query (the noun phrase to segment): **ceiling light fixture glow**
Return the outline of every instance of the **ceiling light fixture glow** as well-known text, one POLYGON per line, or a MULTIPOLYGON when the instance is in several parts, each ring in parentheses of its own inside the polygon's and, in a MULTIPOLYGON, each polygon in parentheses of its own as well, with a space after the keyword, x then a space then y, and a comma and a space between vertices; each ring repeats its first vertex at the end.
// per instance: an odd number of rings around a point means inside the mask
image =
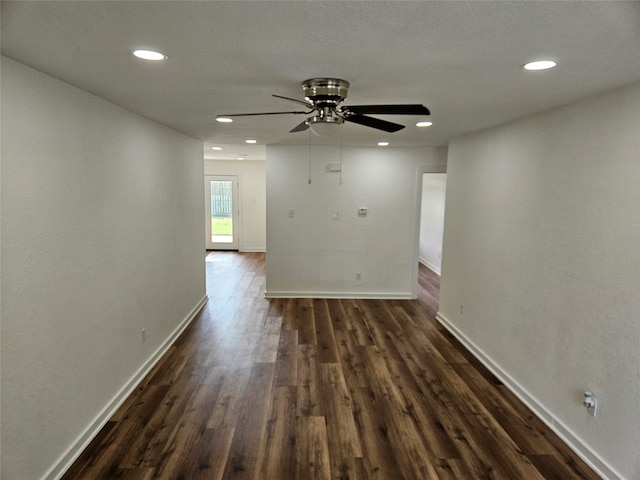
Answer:
POLYGON ((536 61, 527 63, 522 67, 526 70, 533 71, 545 70, 555 67, 557 63, 551 60, 542 60, 540 61, 536 61))
POLYGON ((210 147, 213 149, 211 150, 220 151, 222 150, 222 147, 218 146, 217 146, 210 147))
POLYGON ((254 139, 248 139, 244 141, 246 142, 244 143, 251 144, 255 144, 258 142, 254 139))
POLYGON ((433 123, 430 121, 419 121, 421 122, 417 122, 416 125, 418 127, 428 127, 432 125, 433 123))
POLYGON ((168 57, 164 54, 160 52, 149 50, 140 49, 132 51, 132 54, 138 58, 146 60, 159 61, 166 60, 168 57))
POLYGON ((389 144, 389 142, 385 141, 381 141, 376 144, 379 146, 388 146, 389 144))
POLYGON ((224 123, 232 123, 233 121, 233 119, 232 118, 224 117, 217 117, 216 120, 217 122, 224 123))

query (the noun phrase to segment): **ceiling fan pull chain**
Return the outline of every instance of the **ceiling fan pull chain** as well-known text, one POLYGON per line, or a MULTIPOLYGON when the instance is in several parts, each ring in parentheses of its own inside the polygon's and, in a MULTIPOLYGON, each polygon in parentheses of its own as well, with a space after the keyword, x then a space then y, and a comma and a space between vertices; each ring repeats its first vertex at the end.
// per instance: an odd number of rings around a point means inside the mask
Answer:
POLYGON ((344 127, 342 123, 340 126, 340 164, 339 181, 339 185, 343 185, 342 178, 342 165, 343 161, 342 157, 343 153, 343 129, 344 127))
POLYGON ((308 184, 312 184, 311 175, 311 131, 309 128, 308 148, 308 184))

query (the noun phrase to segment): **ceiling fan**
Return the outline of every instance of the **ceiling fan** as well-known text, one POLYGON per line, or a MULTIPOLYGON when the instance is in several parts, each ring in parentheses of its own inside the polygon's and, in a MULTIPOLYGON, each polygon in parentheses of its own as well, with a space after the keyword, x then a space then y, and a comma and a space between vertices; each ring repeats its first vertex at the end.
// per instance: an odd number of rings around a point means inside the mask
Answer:
POLYGON ((325 135, 346 121, 358 124, 391 133, 404 129, 404 125, 368 116, 369 115, 429 115, 430 111, 424 106, 420 104, 394 104, 342 106, 341 102, 346 98, 350 83, 344 80, 335 78, 313 78, 302 82, 301 86, 304 92, 304 101, 273 94, 274 97, 292 101, 305 106, 307 110, 301 111, 289 111, 217 115, 216 119, 244 116, 296 114, 312 115, 292 129, 290 133, 304 131, 308 129, 319 135, 325 135))

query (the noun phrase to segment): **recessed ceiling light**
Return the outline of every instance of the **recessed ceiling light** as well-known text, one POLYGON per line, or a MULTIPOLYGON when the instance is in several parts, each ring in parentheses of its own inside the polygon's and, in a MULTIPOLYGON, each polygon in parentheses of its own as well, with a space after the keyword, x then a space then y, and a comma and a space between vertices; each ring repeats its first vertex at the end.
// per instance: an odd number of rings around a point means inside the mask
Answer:
POLYGON ((214 147, 210 147, 214 150, 218 151, 222 150, 222 147, 218 146, 212 146, 214 147))
POLYGON ((381 141, 376 144, 379 146, 388 146, 389 144, 390 143, 385 141, 381 141))
POLYGON ((526 70, 535 71, 540 70, 544 70, 549 69, 554 67, 558 64, 551 60, 543 60, 537 61, 527 63, 522 67, 526 70))
POLYGON ((421 122, 417 122, 416 125, 418 127, 428 127, 432 125, 432 122, 430 121, 419 121, 421 122))
POLYGON ((159 61, 166 60, 168 57, 164 54, 160 52, 149 50, 139 49, 132 52, 133 55, 141 59, 155 61, 159 61))
POLYGON ((224 117, 217 117, 216 120, 217 122, 224 123, 232 123, 233 121, 233 119, 232 118, 224 117))
POLYGON ((248 139, 244 141, 246 142, 244 143, 250 144, 254 144, 258 142, 254 139, 248 139))
POLYGON ((240 157, 242 156, 238 157, 237 156, 237 160, 244 160, 244 157, 240 157))

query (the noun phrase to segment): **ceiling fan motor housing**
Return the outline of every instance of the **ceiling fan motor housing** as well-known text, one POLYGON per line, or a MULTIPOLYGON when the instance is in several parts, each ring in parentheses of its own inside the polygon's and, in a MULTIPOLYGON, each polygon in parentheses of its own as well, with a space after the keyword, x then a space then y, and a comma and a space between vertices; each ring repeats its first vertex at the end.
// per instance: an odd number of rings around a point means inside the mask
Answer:
POLYGON ((343 117, 337 115, 335 111, 330 110, 329 108, 324 108, 326 109, 319 110, 317 115, 307 118, 306 124, 310 126, 310 125, 322 123, 327 124, 327 123, 334 124, 342 124, 344 121, 343 117))
POLYGON ((304 92, 305 98, 311 101, 316 108, 335 107, 346 98, 350 83, 342 79, 326 78, 314 78, 302 82, 302 87, 304 92))

